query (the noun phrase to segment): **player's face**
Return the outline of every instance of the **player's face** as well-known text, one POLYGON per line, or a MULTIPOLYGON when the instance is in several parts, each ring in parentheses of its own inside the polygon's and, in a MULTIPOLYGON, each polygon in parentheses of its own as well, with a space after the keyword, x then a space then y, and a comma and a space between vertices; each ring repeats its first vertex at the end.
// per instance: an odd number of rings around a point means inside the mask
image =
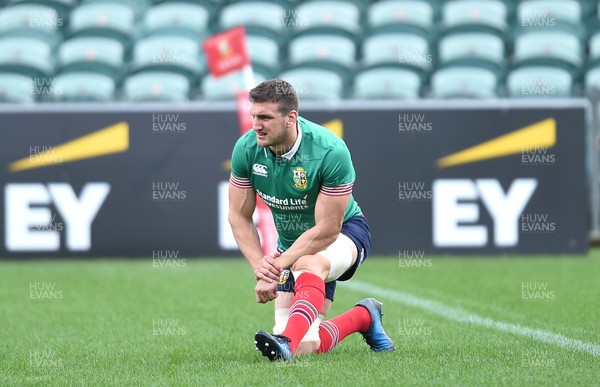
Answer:
POLYGON ((293 110, 286 115, 282 114, 278 109, 277 103, 271 102, 266 102, 262 103, 252 103, 250 111, 253 125, 252 128, 256 134, 258 147, 269 147, 277 154, 285 153, 294 144, 296 131, 295 127, 297 112, 293 110))

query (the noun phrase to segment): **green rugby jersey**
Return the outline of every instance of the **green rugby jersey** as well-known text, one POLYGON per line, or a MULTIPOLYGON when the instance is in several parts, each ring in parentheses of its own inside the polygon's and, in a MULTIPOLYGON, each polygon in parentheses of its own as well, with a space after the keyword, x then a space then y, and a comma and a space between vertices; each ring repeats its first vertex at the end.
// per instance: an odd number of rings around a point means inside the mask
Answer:
POLYGON ((253 188, 271 209, 278 234, 278 247, 287 250, 302 233, 315 225, 314 211, 318 193, 329 195, 351 195, 344 217, 344 221, 354 216, 363 214, 352 195, 352 189, 355 178, 355 174, 349 150, 343 140, 325 128, 298 116, 298 138, 289 153, 277 157, 267 148, 262 148, 257 145, 256 134, 252 130, 240 137, 234 148, 231 160, 231 172, 230 183, 236 187, 246 189, 253 188))

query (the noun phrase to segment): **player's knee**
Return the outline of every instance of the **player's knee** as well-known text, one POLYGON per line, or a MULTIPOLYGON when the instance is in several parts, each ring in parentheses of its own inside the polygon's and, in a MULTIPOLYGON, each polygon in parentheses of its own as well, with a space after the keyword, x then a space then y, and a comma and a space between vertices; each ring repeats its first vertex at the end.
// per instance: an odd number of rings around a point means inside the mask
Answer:
POLYGON ((330 269, 330 265, 328 260, 323 257, 319 255, 306 255, 301 257, 296 261, 292 267, 292 270, 295 272, 301 271, 302 272, 308 272, 314 274, 318 276, 324 280, 328 277, 330 269))

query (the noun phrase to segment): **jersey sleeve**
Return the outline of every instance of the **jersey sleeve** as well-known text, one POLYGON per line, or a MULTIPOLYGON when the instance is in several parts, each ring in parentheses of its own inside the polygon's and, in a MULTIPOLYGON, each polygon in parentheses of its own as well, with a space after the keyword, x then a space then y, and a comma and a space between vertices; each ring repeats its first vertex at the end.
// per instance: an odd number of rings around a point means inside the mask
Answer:
POLYGON ((250 177, 250 163, 245 145, 245 136, 241 136, 235 144, 231 159, 231 165, 230 184, 238 188, 244 189, 248 189, 252 188, 250 177))
POLYGON ((346 146, 337 146, 327 153, 323 161, 322 178, 320 192, 326 195, 335 196, 339 196, 351 194, 354 182, 356 177, 351 158, 350 153, 346 146))

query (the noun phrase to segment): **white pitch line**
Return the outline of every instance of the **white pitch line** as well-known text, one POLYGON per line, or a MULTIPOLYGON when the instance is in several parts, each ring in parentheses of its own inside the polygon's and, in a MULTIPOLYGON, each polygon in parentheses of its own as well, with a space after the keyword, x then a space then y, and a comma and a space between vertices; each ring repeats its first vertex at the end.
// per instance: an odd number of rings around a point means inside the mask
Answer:
POLYGON ((553 332, 495 320, 465 311, 459 308, 446 305, 440 302, 419 297, 412 294, 400 291, 377 287, 367 283, 358 281, 343 282, 343 287, 348 288, 352 290, 365 292, 373 296, 377 296, 390 299, 438 315, 447 319, 462 323, 477 325, 496 330, 530 338, 542 342, 573 350, 587 353, 600 358, 600 344, 586 342, 579 340, 570 338, 562 334, 553 332))

